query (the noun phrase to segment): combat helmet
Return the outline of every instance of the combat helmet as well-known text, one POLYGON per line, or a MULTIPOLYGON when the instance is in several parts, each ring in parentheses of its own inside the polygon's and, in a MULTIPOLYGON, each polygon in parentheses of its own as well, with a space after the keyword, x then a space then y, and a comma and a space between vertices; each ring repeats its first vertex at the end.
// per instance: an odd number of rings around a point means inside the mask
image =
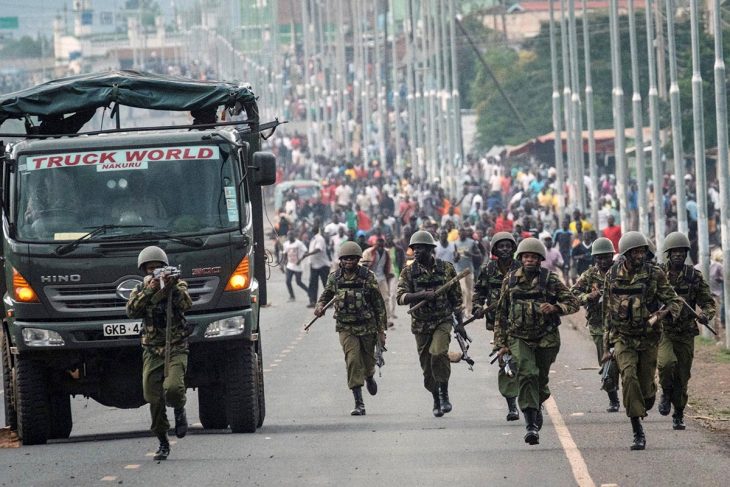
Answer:
POLYGON ((348 256, 356 256, 361 258, 363 254, 362 255, 362 250, 360 246, 356 243, 351 241, 347 241, 342 243, 340 247, 339 256, 340 258, 348 256))
POLYGON ((664 251, 665 253, 673 249, 684 249, 689 250, 691 246, 690 242, 687 236, 681 232, 675 231, 666 236, 664 243, 664 251))
POLYGON ((497 244, 501 241, 508 240, 513 244, 513 250, 517 248, 517 243, 512 233, 508 232, 498 232, 494 234, 491 240, 491 247, 493 252, 497 244))
POLYGON ((547 254, 546 249, 543 243, 538 239, 533 237, 529 237, 521 241, 517 248, 515 258, 519 260, 522 253, 533 253, 538 255, 544 260, 547 254))
POLYGON ((635 231, 629 231, 620 238, 619 243, 619 253, 624 255, 629 251, 635 248, 642 247, 648 247, 648 242, 645 236, 641 232, 635 231))
POLYGON ((420 244, 423 245, 429 245, 434 247, 437 245, 432 235, 428 231, 420 230, 413 233, 410 239, 409 247, 420 244))
POLYGON ((150 262, 162 262, 165 266, 169 265, 168 258, 164 250, 156 246, 148 246, 142 250, 139 254, 138 259, 138 269, 142 270, 142 267, 146 264, 150 262))
POLYGON ((591 247, 591 255, 593 256, 601 254, 612 254, 615 252, 613 244, 611 240, 604 237, 600 237, 594 241, 591 247))

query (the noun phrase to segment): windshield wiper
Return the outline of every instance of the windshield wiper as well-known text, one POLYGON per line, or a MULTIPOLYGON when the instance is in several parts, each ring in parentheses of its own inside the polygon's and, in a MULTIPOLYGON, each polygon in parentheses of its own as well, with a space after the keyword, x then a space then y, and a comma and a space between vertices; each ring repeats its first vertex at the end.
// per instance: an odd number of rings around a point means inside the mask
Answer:
POLYGON ((96 227, 86 227, 95 229, 73 241, 56 247, 55 252, 58 255, 64 255, 69 253, 76 249, 83 241, 89 240, 98 235, 105 233, 107 230, 123 228, 135 228, 152 227, 152 225, 125 225, 107 224, 96 227))
POLYGON ((159 239, 165 239, 175 241, 191 247, 199 248, 203 246, 204 243, 202 239, 198 237, 194 238, 189 238, 170 235, 171 231, 166 230, 160 231, 145 231, 129 235, 125 235, 126 238, 135 239, 142 239, 146 238, 159 239))

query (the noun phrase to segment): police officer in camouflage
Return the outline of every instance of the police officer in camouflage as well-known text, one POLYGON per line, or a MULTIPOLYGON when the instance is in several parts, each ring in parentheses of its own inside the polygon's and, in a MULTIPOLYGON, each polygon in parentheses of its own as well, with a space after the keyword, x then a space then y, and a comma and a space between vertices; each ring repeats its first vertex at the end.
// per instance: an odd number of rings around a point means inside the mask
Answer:
POLYGON ((646 439, 641 420, 654 405, 656 393, 655 377, 660 330, 656 323, 669 315, 678 319, 682 308, 681 301, 668 281, 663 269, 645 260, 648 244, 646 237, 639 232, 629 231, 619 239, 619 253, 624 256, 623 261, 615 263, 607 272, 604 285, 602 309, 604 321, 604 361, 609 359, 609 350, 612 346, 621 376, 624 408, 631 421, 634 439, 630 450, 645 450, 646 439))
POLYGON ((578 301, 555 273, 541 267, 541 261, 545 259, 546 249, 538 239, 532 237, 522 240, 516 250, 516 257, 523 266, 508 272, 502 283, 500 300, 497 305, 495 328, 495 349, 501 359, 506 354, 511 354, 516 364, 519 389, 518 401, 526 422, 525 442, 531 445, 539 444, 539 431, 542 426, 542 403, 550 397, 550 390, 548 386, 550 366, 556 359, 560 346, 559 324, 560 316, 575 313, 579 308, 578 301))
POLYGON ((193 304, 188 292, 186 282, 171 276, 154 278, 154 270, 169 265, 167 254, 160 248, 153 245, 142 250, 138 257, 138 267, 145 275, 143 282, 133 290, 126 305, 127 315, 131 318, 141 318, 143 327, 141 342, 143 349, 143 392, 145 400, 149 403, 152 421, 151 430, 159 440, 159 447, 154 456, 154 460, 164 460, 169 456, 170 446, 167 433, 170 426, 166 414, 166 406, 174 407, 175 425, 175 433, 178 438, 185 437, 188 427, 185 409, 186 397, 185 375, 188 359, 188 347, 187 338, 189 333, 184 314, 193 304), (168 374, 164 374, 165 364, 166 332, 168 311, 171 313, 170 323, 171 333, 168 374))
POLYGON ((361 416, 366 414, 362 391, 362 386, 366 383, 368 392, 372 395, 377 394, 377 385, 374 376, 376 362, 375 350, 378 339, 385 346, 385 329, 387 321, 386 307, 373 272, 358 263, 363 254, 360 246, 354 242, 348 241, 341 245, 339 251, 340 268, 329 274, 324 290, 315 307, 314 314, 319 317, 324 314, 326 304, 334 298, 336 328, 345 357, 348 382, 348 386, 352 391, 356 405, 350 414, 354 416, 361 416))
POLYGON ((673 430, 684 430, 683 412, 688 399, 687 386, 690 378, 694 352, 694 337, 700 333, 691 311, 698 305, 702 310, 699 314, 699 321, 706 324, 712 320, 716 313, 716 306, 708 284, 700 272, 685 263, 690 247, 690 242, 686 235, 679 232, 672 232, 665 238, 664 251, 667 255, 667 263, 662 265, 675 292, 686 301, 690 309, 685 306, 677 319, 665 319, 662 323, 662 332, 658 350, 658 363, 659 381, 662 388, 662 393, 658 409, 661 415, 667 416, 674 405, 673 430))
POLYGON ((397 302, 401 305, 413 305, 426 300, 425 305, 412 313, 411 320, 411 330, 415 337, 418 354, 424 378, 424 386, 433 396, 433 416, 440 417, 452 410, 448 392, 448 383, 450 376, 450 365, 448 354, 453 320, 457 320, 457 331, 465 333, 461 324, 463 308, 461 286, 457 283, 451 286, 443 294, 435 294, 436 290, 457 275, 452 264, 435 258, 434 253, 436 242, 428 231, 418 231, 412 234, 409 245, 414 254, 414 262, 401 270, 397 290, 397 302))
MULTIPOLYGON (((484 264, 475 283, 473 299, 474 306, 472 313, 476 318, 486 317, 486 330, 493 331, 496 318, 496 309, 503 280, 506 274, 520 267, 520 263, 513 256, 517 246, 514 236, 508 232, 498 232, 491 239, 491 253, 495 258, 484 264)), ((514 421, 519 419, 517 400, 519 389, 516 375, 508 376, 504 371, 504 364, 500 362, 500 368, 498 374, 498 386, 500 393, 506 400, 508 407, 507 421, 514 421)))
MULTIPOLYGON (((591 254, 594 260, 594 264, 580 276, 571 289, 574 294, 586 311, 587 325, 596 348, 598 362, 601 366, 604 355, 603 342, 604 327, 602 309, 602 295, 606 273, 611 267, 613 263, 614 250, 613 243, 608 238, 600 237, 592 243, 591 254)), ((609 370, 610 378, 602 385, 608 394, 609 402, 608 412, 619 412, 618 381, 618 368, 611 366, 609 370)), ((610 367, 607 362, 605 367, 610 367)))

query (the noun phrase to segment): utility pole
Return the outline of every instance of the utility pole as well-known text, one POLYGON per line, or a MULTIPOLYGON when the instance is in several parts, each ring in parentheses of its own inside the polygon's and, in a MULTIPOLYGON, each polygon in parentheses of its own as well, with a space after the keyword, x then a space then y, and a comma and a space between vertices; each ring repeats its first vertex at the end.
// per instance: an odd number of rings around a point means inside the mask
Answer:
MULTIPOLYGON (((726 73, 723 54, 722 25, 720 0, 713 0, 714 11, 713 22, 715 34, 714 45, 715 56, 714 71, 714 84, 717 130, 717 148, 718 154, 717 165, 719 183, 721 215, 721 244, 723 255, 723 281, 724 303, 730 303, 730 264, 730 229, 727 211, 730 206, 730 189, 729 185, 730 171, 728 157, 727 97, 725 81, 726 73)), ((726 326, 725 341, 725 347, 730 350, 730 336, 727 326, 730 321, 730 307, 726 304, 720 312, 724 312, 726 326)))
POLYGON ((627 190, 626 183, 629 177, 625 151, 625 135, 622 78, 619 21, 617 0, 611 0, 609 13, 611 37, 611 53, 613 84, 613 108, 614 134, 614 154, 616 166, 617 178, 616 190, 620 206, 620 216, 622 233, 629 231, 629 215, 627 205, 627 190))
POLYGON ((584 175, 585 171, 582 129, 582 109, 580 97, 580 87, 578 57, 577 38, 577 31, 575 15, 575 0, 569 0, 569 44, 571 75, 571 104, 573 124, 575 159, 575 168, 576 204, 581 212, 585 212, 586 208, 584 175))
POLYGON ((564 118, 567 147, 567 159, 569 190, 570 207, 576 209, 576 202, 575 181, 576 175, 575 152, 575 140, 573 136, 573 113, 571 109, 572 97, 570 79, 570 69, 566 15, 565 0, 561 0, 561 48, 563 83, 563 100, 564 118))
MULTIPOLYGON (((707 184, 705 150, 705 143, 702 78, 700 68, 699 31, 699 9, 698 0, 690 0, 691 39, 692 51, 692 67, 693 71, 692 82, 693 120, 694 145, 696 180, 696 202, 698 210, 698 223, 697 227, 698 243, 698 253, 700 269, 706 280, 709 280, 709 236, 707 206, 707 184)), ((702 327, 703 336, 710 338, 710 332, 706 327, 702 327)))
POLYGON ((549 5, 550 22, 549 26, 550 42, 551 63, 552 91, 552 115, 554 134, 554 153, 556 172, 556 189, 558 197, 558 206, 557 210, 560 218, 564 218, 565 202, 565 197, 564 193, 565 183, 562 143, 561 111, 559 83, 557 65, 557 50, 554 29, 555 31, 554 9, 553 0, 550 0, 549 5))
MULTIPOLYGON (((654 24, 650 12, 653 0, 647 0, 645 17, 646 25, 646 36, 649 82, 649 113, 651 130, 652 166, 652 175, 654 191, 654 229, 656 248, 664 249, 665 225, 665 216, 662 191, 663 181, 663 166, 661 148, 659 115, 658 108, 658 92, 657 88, 654 40, 654 24)), ((664 262, 664 253, 660 251, 656 257, 659 262, 664 262)))
POLYGON ((649 235, 648 209, 645 160, 644 152, 643 131, 642 100, 640 90, 640 85, 636 25, 634 6, 634 0, 628 0, 628 6, 632 84, 633 91, 632 98, 632 110, 634 130, 635 156, 637 175, 639 231, 645 235, 649 235))
POLYGON ((450 43, 451 63, 451 73, 453 116, 453 120, 455 136, 456 152, 458 159, 459 165, 463 165, 464 161, 463 138, 461 124, 461 106, 456 43, 456 17, 455 0, 448 0, 449 16, 450 43))
POLYGON ((591 205, 591 217, 595 227, 598 231, 598 214, 599 210, 598 205, 599 196, 598 173, 595 149, 595 139, 594 135, 595 125, 593 103, 593 94, 591 70, 590 41, 590 36, 587 9, 587 0, 582 0, 582 19, 584 42, 585 83, 586 111, 588 138, 589 168, 591 193, 590 197, 591 205))
POLYGON ((678 81, 674 27, 674 0, 666 0, 667 33, 670 65, 670 101, 675 179, 675 187, 677 199, 676 204, 677 212, 678 230, 684 234, 688 234, 688 225, 686 211, 686 199, 683 175, 685 171, 683 148, 683 137, 681 127, 680 93, 678 81))

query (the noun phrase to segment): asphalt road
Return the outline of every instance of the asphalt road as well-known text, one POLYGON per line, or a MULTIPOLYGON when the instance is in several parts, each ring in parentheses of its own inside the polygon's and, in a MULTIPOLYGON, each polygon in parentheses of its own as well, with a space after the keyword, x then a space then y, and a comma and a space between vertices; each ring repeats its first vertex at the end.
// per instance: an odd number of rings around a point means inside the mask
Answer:
MULTIPOLYGON (((449 485, 500 486, 602 486, 705 486, 725 485, 730 452, 717 437, 688 419, 686 432, 672 431, 670 417, 661 417, 654 409, 644 423, 647 436, 647 451, 630 452, 631 428, 625 413, 604 413, 607 401, 599 386, 593 343, 567 322, 561 329, 563 345, 550 377, 554 401, 549 401, 539 445, 530 447, 523 442, 524 422, 505 422, 506 406, 496 387, 496 366, 489 366, 490 336, 480 324, 469 325, 474 341, 471 351, 476 363, 472 372, 462 363, 453 365, 450 391, 455 410, 441 419, 431 416, 431 395, 424 390, 414 342, 404 311, 399 311, 396 327, 388 332, 388 350, 377 397, 365 396, 367 416, 351 418, 352 397, 346 386, 344 362, 330 312, 305 335, 301 328, 311 314, 299 289, 296 303, 288 303, 282 274, 275 269, 269 282, 270 306, 262 312, 267 414, 265 425, 255 434, 233 434, 224 431, 204 432, 198 423, 187 437, 174 443, 169 460, 157 463, 150 458, 157 441, 148 434, 148 409, 116 410, 79 397, 73 400, 74 429, 70 439, 45 445, 0 450, 0 485, 223 485, 300 486, 304 485, 383 486, 449 485)), ((188 391, 188 418, 197 424, 197 392, 188 391)))

